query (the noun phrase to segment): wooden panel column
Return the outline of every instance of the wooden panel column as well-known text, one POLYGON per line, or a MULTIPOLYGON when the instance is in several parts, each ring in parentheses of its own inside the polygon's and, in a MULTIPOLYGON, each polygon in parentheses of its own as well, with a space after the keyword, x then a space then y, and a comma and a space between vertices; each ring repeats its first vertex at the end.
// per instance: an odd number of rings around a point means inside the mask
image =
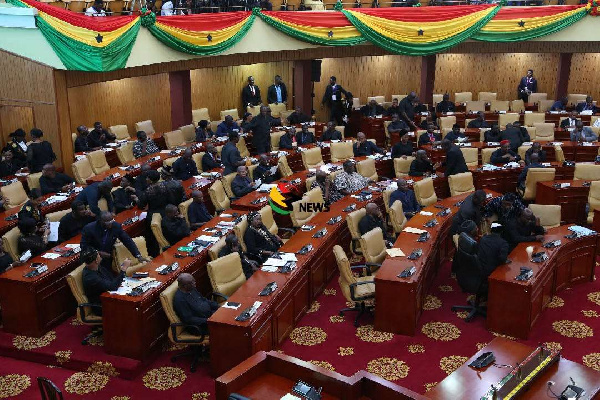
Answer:
MULTIPOLYGON (((310 115, 312 107, 312 96, 311 67, 311 60, 300 60, 294 62, 293 69, 293 102, 291 99, 291 94, 288 92, 288 109, 292 109, 292 105, 301 107, 305 114, 310 115)), ((318 107, 317 102, 315 102, 314 108, 318 107)))
POLYGON ((436 55, 430 55, 428 56, 421 57, 421 83, 420 88, 419 97, 422 103, 427 104, 432 104, 433 100, 433 91, 435 79, 436 59, 436 55))
POLYGON ((171 99, 171 115, 172 129, 175 130, 182 126, 187 125, 192 123, 191 83, 190 74, 190 70, 184 71, 169 72, 170 97, 171 99))
POLYGON ((560 53, 559 61, 558 65, 556 85, 556 99, 560 99, 567 96, 569 79, 570 74, 572 57, 573 53, 560 53))
POLYGON ((61 70, 53 70, 54 81, 55 101, 58 126, 57 129, 60 140, 60 149, 54 149, 55 153, 61 152, 62 166, 66 174, 73 176, 72 171, 72 164, 74 161, 74 150, 71 134, 76 130, 72 129, 66 78, 67 71, 61 70))

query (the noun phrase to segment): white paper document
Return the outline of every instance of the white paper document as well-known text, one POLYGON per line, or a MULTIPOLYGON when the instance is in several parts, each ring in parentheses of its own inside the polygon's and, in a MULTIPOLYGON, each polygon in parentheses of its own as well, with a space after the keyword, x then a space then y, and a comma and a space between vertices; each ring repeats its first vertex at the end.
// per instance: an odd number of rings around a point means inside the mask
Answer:
POLYGON ((277 267, 285 265, 287 262, 286 260, 282 259, 272 258, 268 258, 264 263, 263 265, 266 266, 272 266, 277 267))
POLYGON ((60 257, 60 254, 56 253, 49 252, 42 255, 42 258, 51 259, 55 259, 60 257))
POLYGON ((53 242, 57 242, 58 240, 58 231, 60 223, 59 221, 52 221, 54 222, 50 222, 50 232, 48 237, 48 241, 53 242))
POLYGON ((427 232, 426 230, 416 228, 412 227, 406 227, 402 230, 405 232, 417 234, 421 234, 427 232))

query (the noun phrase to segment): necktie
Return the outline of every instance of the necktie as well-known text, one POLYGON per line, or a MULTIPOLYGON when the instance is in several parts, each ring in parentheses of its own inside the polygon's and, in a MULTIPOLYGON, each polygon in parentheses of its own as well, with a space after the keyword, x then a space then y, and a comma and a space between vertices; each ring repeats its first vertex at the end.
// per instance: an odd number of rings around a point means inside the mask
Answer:
POLYGON ((255 91, 254 86, 250 86, 250 88, 253 96, 254 94, 255 96, 255 91))
POLYGON ((435 138, 432 132, 431 134, 430 132, 429 137, 431 142, 435 142, 435 138))

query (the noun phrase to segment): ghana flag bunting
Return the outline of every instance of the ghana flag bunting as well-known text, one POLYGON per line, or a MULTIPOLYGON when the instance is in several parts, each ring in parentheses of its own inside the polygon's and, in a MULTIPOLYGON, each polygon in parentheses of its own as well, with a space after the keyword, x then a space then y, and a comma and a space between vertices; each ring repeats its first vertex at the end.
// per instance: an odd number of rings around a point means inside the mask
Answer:
POLYGON ((86 71, 109 71, 124 68, 139 31, 140 21, 139 16, 122 16, 106 18, 90 17, 36 1, 28 0, 7 0, 10 4, 21 7, 32 7, 38 10, 36 21, 37 26, 67 69, 86 71))

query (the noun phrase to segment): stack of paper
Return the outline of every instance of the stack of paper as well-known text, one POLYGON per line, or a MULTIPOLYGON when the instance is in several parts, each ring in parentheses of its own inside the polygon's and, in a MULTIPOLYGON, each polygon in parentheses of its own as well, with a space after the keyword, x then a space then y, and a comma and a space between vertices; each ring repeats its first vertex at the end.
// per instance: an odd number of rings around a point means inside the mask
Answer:
POLYGON ((219 239, 219 237, 208 236, 206 235, 202 235, 198 237, 197 236, 197 240, 213 243, 218 241, 219 239))
POLYGON ((288 261, 283 259, 277 258, 268 258, 263 264, 263 266, 267 266, 278 267, 285 265, 287 262, 288 261))
POLYGON ((421 234, 427 232, 427 231, 422 229, 411 227, 405 227, 403 230, 404 232, 417 234, 421 234))
POLYGON ((405 255, 400 248, 392 248, 390 249, 386 249, 386 253, 391 257, 404 257, 405 255))
POLYGON ((432 216, 434 214, 431 212, 426 211, 422 211, 421 210, 420 215, 428 216, 432 216))

